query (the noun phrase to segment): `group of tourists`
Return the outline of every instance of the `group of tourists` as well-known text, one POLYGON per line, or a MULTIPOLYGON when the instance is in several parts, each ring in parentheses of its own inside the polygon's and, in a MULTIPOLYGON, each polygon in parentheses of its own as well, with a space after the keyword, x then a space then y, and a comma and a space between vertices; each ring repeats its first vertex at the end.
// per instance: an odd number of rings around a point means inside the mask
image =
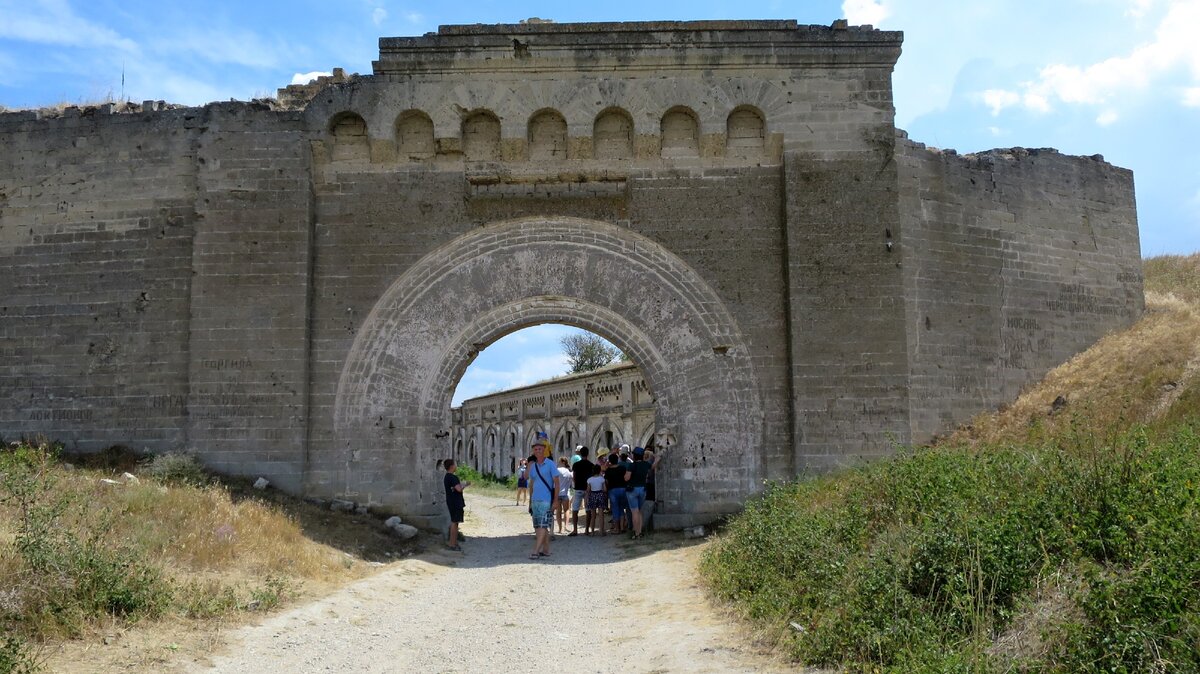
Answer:
MULTIPOLYGON (((631 449, 627 444, 612 448, 611 452, 601 451, 595 463, 589 459, 590 449, 579 445, 570 459, 562 457, 556 462, 549 455, 549 444, 543 433, 539 433, 532 445, 532 454, 518 465, 516 503, 528 502, 536 537, 529 559, 539 559, 550 556, 550 543, 556 524, 558 533, 571 537, 580 535, 579 526, 580 510, 584 511, 584 535, 591 536, 628 533, 634 539, 641 538, 651 522, 655 503, 655 477, 661 456, 641 447, 631 449), (568 506, 570 510, 570 532, 566 533, 568 506)), ((442 462, 446 472, 444 483, 451 523, 447 546, 452 550, 460 550, 458 526, 463 520, 465 504, 462 493, 469 484, 458 480, 454 459, 442 462)))
POLYGON ((579 536, 579 511, 585 510, 584 536, 630 533, 632 539, 641 538, 652 516, 655 500, 655 474, 661 457, 641 447, 630 450, 629 445, 622 445, 592 462, 589 458, 590 450, 585 446, 578 446, 572 458, 561 457, 557 464, 548 455, 548 442, 540 434, 532 446, 533 454, 520 465, 518 471, 517 505, 526 494, 535 532, 535 543, 529 558, 536 559, 550 556, 549 543, 556 524, 559 535, 566 532, 568 503, 571 511, 571 530, 567 537, 579 536))

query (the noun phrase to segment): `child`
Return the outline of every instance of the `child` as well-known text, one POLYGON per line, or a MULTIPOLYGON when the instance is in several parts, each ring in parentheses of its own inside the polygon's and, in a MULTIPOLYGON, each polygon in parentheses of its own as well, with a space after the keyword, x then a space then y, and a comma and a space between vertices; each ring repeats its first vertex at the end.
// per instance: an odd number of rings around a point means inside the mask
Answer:
POLYGON ((585 534, 589 536, 593 535, 592 526, 594 520, 603 537, 607 535, 607 530, 604 524, 603 510, 608 499, 605 488, 605 479, 598 464, 593 469, 593 475, 587 481, 587 514, 585 534))
POLYGON ((450 550, 460 551, 458 527, 464 518, 465 501, 463 495, 463 491, 470 483, 461 481, 456 475, 456 464, 453 458, 443 460, 443 466, 446 472, 444 478, 445 500, 449 511, 450 519, 449 535, 447 546, 450 550))

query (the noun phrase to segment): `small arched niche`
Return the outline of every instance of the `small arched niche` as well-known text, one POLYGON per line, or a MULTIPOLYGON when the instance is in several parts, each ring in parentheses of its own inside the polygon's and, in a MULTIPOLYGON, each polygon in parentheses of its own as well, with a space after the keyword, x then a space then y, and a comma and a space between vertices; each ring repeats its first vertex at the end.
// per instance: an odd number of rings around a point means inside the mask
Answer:
POLYGON ((501 155, 500 148, 501 130, 499 118, 489 111, 483 110, 473 113, 464 119, 462 129, 463 153, 466 160, 471 161, 498 161, 501 155))
POLYGON ((698 121, 694 112, 684 107, 678 107, 670 110, 663 116, 661 126, 661 157, 666 158, 686 158, 699 156, 699 144, 698 121))
POLYGON ((595 121, 593 133, 594 155, 597 159, 627 159, 633 157, 633 121, 627 112, 618 108, 611 108, 598 115, 595 121))
POLYGON ((763 155, 765 146, 765 123, 760 112, 750 106, 740 106, 732 111, 727 119, 726 148, 726 154, 730 157, 758 157, 763 155))
POLYGON ((330 122, 329 129, 333 142, 331 157, 333 161, 348 161, 369 159, 369 142, 366 123, 362 117, 352 112, 344 112, 334 117, 330 122))
POLYGON ((548 109, 536 113, 530 120, 528 130, 529 151, 531 160, 540 161, 550 161, 565 160, 567 156, 567 127, 566 122, 562 115, 556 111, 548 109))
POLYGON ((432 158, 435 153, 434 128, 431 118, 425 113, 419 110, 410 110, 403 113, 398 117, 396 125, 396 136, 399 156, 402 160, 411 161, 418 161, 432 158))

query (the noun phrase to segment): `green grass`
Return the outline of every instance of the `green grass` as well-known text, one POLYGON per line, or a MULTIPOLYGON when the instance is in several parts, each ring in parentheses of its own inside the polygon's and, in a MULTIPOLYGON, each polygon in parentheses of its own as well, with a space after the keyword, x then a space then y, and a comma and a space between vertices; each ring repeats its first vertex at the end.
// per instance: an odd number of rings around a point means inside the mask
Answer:
POLYGON ((498 477, 490 473, 481 473, 466 464, 459 464, 456 473, 460 480, 471 483, 470 492, 501 498, 515 498, 517 480, 515 475, 507 478, 498 477))
POLYGON ((1189 289, 1195 288, 1196 275, 1179 272, 1189 257, 1148 265, 1147 286, 1188 301, 1154 309, 1132 340, 1118 335, 1066 365, 1008 409, 937 446, 903 450, 891 459, 832 475, 772 487, 729 522, 701 565, 714 596, 730 603, 796 661, 858 672, 1200 672, 1200 387, 1187 372, 1195 367, 1197 319, 1189 289), (1069 409, 1050 417, 1046 412, 1055 391, 1070 392, 1069 409), (1162 342, 1143 363, 1130 354, 1131 344, 1152 345, 1160 334, 1162 342), (1112 401, 1114 376, 1123 400, 1112 401))

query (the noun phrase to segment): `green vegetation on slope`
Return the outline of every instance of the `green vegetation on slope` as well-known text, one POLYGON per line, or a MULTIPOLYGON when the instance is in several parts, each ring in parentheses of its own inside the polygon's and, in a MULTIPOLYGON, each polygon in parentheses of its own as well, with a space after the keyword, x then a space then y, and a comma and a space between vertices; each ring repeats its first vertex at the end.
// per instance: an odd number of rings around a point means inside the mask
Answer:
POLYGON ((985 416, 938 446, 902 452, 892 459, 826 477, 773 487, 731 522, 705 559, 704 572, 715 595, 731 602, 799 661, 863 671, 1106 671, 1200 671, 1200 385, 1194 382, 1200 337, 1200 294, 1195 294, 1200 256, 1147 261, 1148 315, 1133 329, 1110 337, 1057 370, 1001 413, 985 416), (1050 403, 1061 394, 1069 403, 1059 411, 1050 403))

